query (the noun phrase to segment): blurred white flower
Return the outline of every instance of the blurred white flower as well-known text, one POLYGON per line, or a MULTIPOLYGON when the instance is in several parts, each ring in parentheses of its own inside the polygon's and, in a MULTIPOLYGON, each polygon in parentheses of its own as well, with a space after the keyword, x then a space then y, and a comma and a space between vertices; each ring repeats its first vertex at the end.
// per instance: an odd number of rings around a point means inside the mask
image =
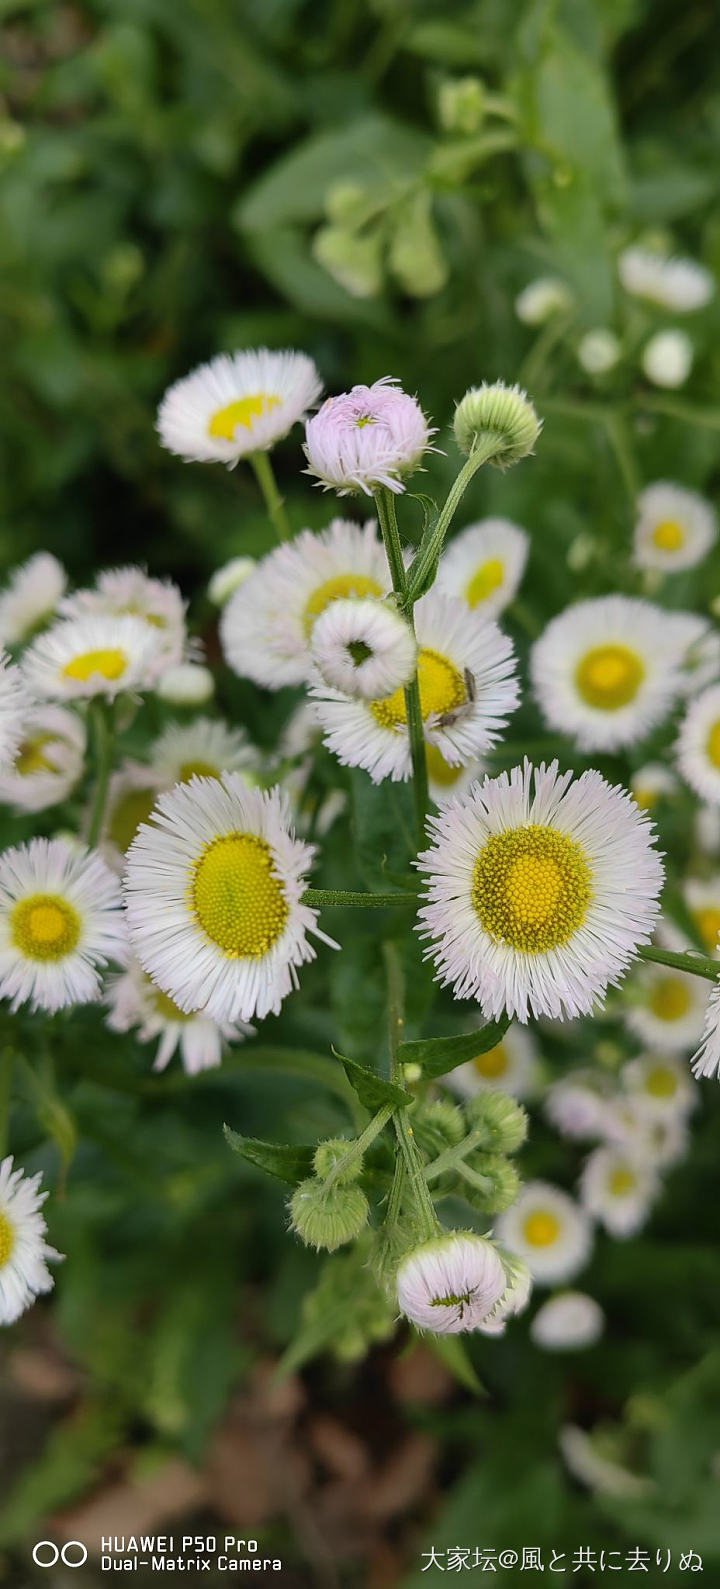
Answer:
POLYGON ((263 348, 219 355, 173 384, 165 393, 158 412, 157 425, 162 445, 187 461, 218 461, 233 467, 242 456, 268 450, 308 413, 321 393, 321 381, 313 361, 306 354, 289 351, 273 351, 263 348))
POLYGON ((686 258, 667 257, 637 245, 626 249, 619 255, 618 272, 622 286, 631 295, 647 299, 660 307, 681 313, 703 308, 714 295, 715 283, 712 274, 697 262, 686 258))
POLYGON ((0 594, 0 646, 17 646, 25 643, 47 624, 54 615, 65 590, 67 578, 64 568, 51 553, 42 551, 35 554, 26 562, 13 570, 7 585, 0 594))
POLYGON ((586 333, 580 340, 577 350, 578 362, 587 373, 596 375, 605 374, 615 367, 621 357, 622 349, 618 338, 610 328, 596 328, 586 333))
POLYGON ((541 1181, 533 1181, 523 1187, 517 1201, 497 1219, 495 1227, 499 1240, 526 1262, 536 1283, 550 1285, 571 1279, 587 1262, 592 1246, 592 1228, 585 1212, 568 1194, 557 1187, 541 1181))
POLYGON ((531 1338, 535 1344, 548 1351, 568 1351, 584 1349, 596 1344, 603 1332, 605 1321, 603 1312, 596 1300, 585 1293, 569 1290, 558 1293, 547 1300, 534 1316, 530 1329, 531 1338))
POLYGON ((667 329, 654 334, 644 346, 641 357, 642 368, 647 378, 652 384, 665 389, 676 389, 684 385, 692 369, 694 354, 693 343, 686 333, 678 329, 667 329))
POLYGON ((515 300, 515 313, 520 321, 530 326, 541 326, 558 313, 567 311, 573 306, 574 296, 568 284, 558 277, 539 277, 527 284, 515 300))

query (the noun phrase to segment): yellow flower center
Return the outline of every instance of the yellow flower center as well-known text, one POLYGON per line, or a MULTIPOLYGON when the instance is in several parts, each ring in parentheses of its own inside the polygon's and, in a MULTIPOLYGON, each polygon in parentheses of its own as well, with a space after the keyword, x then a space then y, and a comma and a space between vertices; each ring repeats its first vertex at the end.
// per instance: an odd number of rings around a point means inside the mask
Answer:
POLYGON ((371 596, 381 596, 383 592, 378 582, 370 576, 358 573, 349 572, 331 577, 315 589, 306 603, 303 620, 306 637, 310 635, 316 620, 333 601, 343 598, 361 598, 371 596))
POLYGON ((559 1238, 561 1228, 559 1220, 552 1212, 545 1210, 537 1210, 526 1218, 523 1227, 524 1237, 529 1246, 542 1248, 550 1246, 559 1238))
POLYGON ((720 769, 720 719, 712 725, 707 742, 707 753, 710 761, 715 768, 720 769))
POLYGON ((659 797, 658 792, 649 788, 633 787, 632 792, 636 804, 641 810, 650 811, 656 806, 659 797))
MULTIPOLYGON (((462 705, 466 699, 466 688, 463 676, 450 660, 430 648, 424 648, 419 651, 417 667, 422 717, 424 721, 433 714, 443 715, 462 705)), ((403 689, 398 689, 390 696, 370 702, 370 708, 376 720, 382 728, 397 729, 406 725, 405 695, 403 689)))
POLYGON ((13 943, 27 959, 43 962, 60 960, 74 951, 80 938, 81 922, 76 910, 61 896, 46 894, 36 894, 19 901, 15 906, 11 916, 11 935, 13 943))
POLYGON ((720 907, 714 906, 701 907, 693 914, 700 934, 707 949, 710 954, 714 953, 718 947, 718 939, 720 935, 720 907))
POLYGON ((686 537, 684 528, 678 521, 668 519, 658 523, 652 533, 652 539, 655 546, 660 550, 672 552, 679 550, 684 544, 686 537))
POLYGON ((679 977, 670 975, 659 979, 650 994, 649 1003, 652 1013, 661 1020, 671 1022, 683 1018, 687 1013, 691 1005, 691 996, 687 986, 679 977))
POLYGON ((0 1271, 5 1267, 12 1255, 15 1244, 15 1232, 13 1226, 5 1213, 0 1212, 0 1271))
POLYGON ((152 1000, 156 1013, 162 1018, 169 1021, 186 1021, 194 1017, 183 1012, 171 997, 153 983, 149 978, 152 1000))
POLYGON ((129 603, 117 609, 118 615, 134 616, 155 627, 162 629, 167 628, 167 621, 165 617, 157 613, 152 613, 138 603, 129 603))
POLYGON ((473 574, 466 588, 465 597, 468 604, 473 608, 485 601, 502 585, 504 574, 504 564, 500 559, 494 558, 486 561, 473 574))
POLYGON ((439 786, 449 788, 453 786, 464 772, 464 768, 460 766, 450 766, 436 746, 426 743, 426 760, 429 779, 439 786))
POLYGON ((156 791, 145 789, 131 789, 121 794, 112 807, 108 824, 108 838, 125 854, 135 836, 141 823, 148 821, 154 808, 157 797, 156 791))
POLYGON ((45 754, 45 747, 53 741, 54 736, 50 734, 39 734, 23 741, 15 759, 14 772, 24 777, 44 772, 55 772, 56 769, 52 762, 45 754))
POLYGON ((496 1079, 505 1073, 508 1067, 508 1056, 502 1044, 498 1044, 493 1049, 475 1057, 472 1061, 473 1068, 482 1077, 486 1079, 496 1079))
POLYGON ((278 876, 270 847, 262 838, 250 833, 234 833, 215 839, 205 850, 194 868, 191 889, 192 903, 197 920, 207 935, 229 958, 260 957, 266 954, 283 933, 289 914, 283 884, 278 876))
POLYGON ((592 873, 582 848, 576 841, 550 827, 531 825, 494 835, 485 844, 475 863, 471 900, 483 927, 493 938, 508 943, 516 950, 531 954, 544 952, 567 942, 583 923, 592 895, 592 873))
POLYGON ((588 651, 578 664, 575 675, 575 681, 579 692, 585 702, 592 707, 610 711, 618 710, 628 704, 635 698, 645 676, 645 669, 642 661, 636 652, 621 644, 607 644, 588 651))
POLYGON ((78 682, 87 682, 97 675, 109 681, 116 681, 122 677, 128 666, 128 658, 125 652, 119 648, 96 649, 79 655, 70 660, 63 668, 63 676, 78 682))
POLYGON ((219 778, 221 770, 216 766, 201 760, 191 760, 181 765, 178 774, 178 782, 183 783, 187 782, 194 776, 219 778))
POLYGON ((672 1098, 676 1093, 678 1085, 677 1074, 670 1068, 663 1065, 658 1065, 648 1072, 645 1082, 645 1090, 650 1096, 660 1099, 672 1098))
POLYGON ((251 431, 255 421, 269 413, 280 405, 280 398, 275 394, 257 393, 234 400, 215 412, 208 423, 208 434, 212 437, 232 442, 239 426, 251 431))
POLYGON ((633 1190, 637 1183, 635 1175, 625 1167, 619 1167, 611 1172, 608 1183, 608 1188, 611 1195, 616 1196, 624 1196, 633 1190))

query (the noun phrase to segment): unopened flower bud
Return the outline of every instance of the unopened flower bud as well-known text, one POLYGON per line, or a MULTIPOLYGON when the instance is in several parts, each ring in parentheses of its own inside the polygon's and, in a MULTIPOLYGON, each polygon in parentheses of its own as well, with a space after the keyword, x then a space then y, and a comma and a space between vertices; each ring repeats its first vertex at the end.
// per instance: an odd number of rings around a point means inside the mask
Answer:
POLYGON ((366 1224, 370 1206, 361 1188, 355 1185, 334 1185, 327 1191, 321 1181, 313 1177, 301 1182, 296 1189, 290 1201, 290 1222, 292 1228, 306 1245, 331 1252, 358 1236, 366 1224))
POLYGON ((318 1144, 313 1161, 315 1173, 319 1180, 324 1181, 329 1175, 333 1175, 334 1184, 346 1183, 356 1180, 362 1172, 362 1156, 354 1155, 350 1163, 344 1163, 355 1148, 355 1143, 346 1139, 329 1139, 318 1144))
POLYGON ((448 78, 441 83, 438 94, 438 117, 441 128, 446 132, 470 135, 478 131, 482 125, 485 117, 486 89, 482 80, 474 75, 454 79, 448 78))
POLYGON ((222 607, 233 593, 252 574, 256 567, 256 560, 250 557, 234 557, 215 571, 210 580, 207 587, 209 599, 218 607, 222 607))
POLYGON ((377 230, 361 234, 346 227, 335 225, 327 225, 320 228, 314 236, 312 248, 315 259, 351 296, 361 298, 375 297, 380 293, 383 281, 381 236, 377 230))
POLYGON ((481 1147, 488 1151, 502 1154, 515 1153, 527 1138, 528 1121, 526 1112, 516 1100, 501 1092, 485 1091, 468 1100, 465 1106, 466 1115, 472 1126, 481 1135, 481 1147))
POLYGON ((413 1131, 417 1141, 422 1150, 431 1157, 435 1157, 446 1148, 457 1145, 467 1133, 462 1111, 448 1100, 439 1099, 421 1106, 412 1116, 413 1131))
POLYGON ((532 452, 542 425, 526 393, 517 386, 507 386, 503 381, 470 389, 457 405, 454 418, 455 437, 460 451, 469 455, 489 436, 496 438, 496 449, 486 461, 504 469, 532 452))
POLYGON ((473 1330, 481 1326, 506 1290, 507 1282, 505 1270, 497 1249, 489 1240, 470 1232, 457 1232, 435 1238, 410 1251, 400 1264, 397 1275, 397 1294, 399 1307, 409 1320, 419 1328, 440 1334, 473 1330))
POLYGON ((467 1183, 463 1184, 463 1193, 479 1211, 490 1213, 499 1213, 510 1207, 516 1200, 520 1189, 520 1178, 514 1165, 503 1154, 497 1153, 476 1152, 465 1161, 471 1169, 489 1182, 488 1189, 485 1193, 467 1183))
POLYGON ((394 213, 393 228, 388 254, 389 268, 401 287, 408 295, 419 298, 434 295, 444 286, 448 275, 448 267, 442 252, 433 220, 431 195, 423 190, 415 194, 394 213))
POLYGON ((209 669, 203 665, 192 663, 182 663, 169 668, 162 674, 156 686, 156 693, 160 699, 174 705, 189 707, 204 704, 211 699, 214 692, 214 679, 209 669))
POLYGON ((578 360, 584 370, 590 374, 599 375, 607 373, 618 363, 621 355, 621 345, 615 333, 610 329, 600 327, 587 332, 581 339, 577 349, 578 360))
POLYGON ((543 325, 555 315, 569 310, 573 303, 573 295, 569 287, 562 279, 553 277, 540 277, 528 283, 515 300, 515 311, 518 318, 525 324, 534 327, 543 325))
POLYGON ((686 333, 678 329, 667 329, 652 336, 643 349, 641 361, 643 370, 648 380, 658 387, 672 390, 681 387, 689 376, 693 364, 694 351, 692 342, 686 333))

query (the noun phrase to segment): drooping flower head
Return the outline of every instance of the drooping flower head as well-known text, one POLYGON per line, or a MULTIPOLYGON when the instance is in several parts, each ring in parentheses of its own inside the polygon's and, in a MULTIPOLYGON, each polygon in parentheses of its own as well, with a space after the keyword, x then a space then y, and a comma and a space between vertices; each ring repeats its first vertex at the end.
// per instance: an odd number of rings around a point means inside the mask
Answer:
POLYGON ((13 1157, 6 1157, 0 1165, 0 1324, 7 1325, 14 1323, 39 1295, 49 1292, 55 1284, 46 1263, 62 1261, 62 1255, 46 1243, 47 1224, 40 1210, 48 1194, 39 1191, 42 1175, 25 1176, 20 1169, 13 1169, 13 1157))
POLYGON ((0 801, 13 805, 19 810, 36 812, 45 810, 64 801, 77 783, 83 771, 86 737, 84 725, 77 713, 55 705, 32 707, 24 717, 21 738, 12 764, 0 777, 0 801))
POLYGON ((717 540, 717 518, 711 504, 697 493, 671 483, 660 481, 648 486, 639 496, 637 506, 637 520, 634 535, 634 561, 639 566, 668 572, 692 567, 702 561, 717 540))
POLYGON ((6 587, 0 594, 0 645, 13 647, 27 643, 54 615, 65 589, 67 576, 60 562, 50 552, 37 552, 25 563, 14 570, 6 587))
POLYGON ((314 623, 310 644, 311 655, 315 665, 326 684, 348 695, 364 699, 385 698, 402 689, 414 674, 417 662, 417 645, 410 625, 394 606, 377 600, 342 598, 331 603, 314 623))
POLYGON ((505 609, 513 599, 521 582, 528 554, 529 538, 526 532, 507 519, 489 518, 469 526, 451 541, 441 557, 437 583, 439 592, 461 599, 480 616, 495 616, 505 609))
POLYGON ((158 1042, 153 1068, 156 1072, 164 1070, 178 1049, 184 1069, 190 1076, 220 1065, 224 1046, 253 1034, 253 1028, 244 1023, 217 1022, 201 1011, 197 1013, 184 1013, 172 998, 155 985, 134 959, 125 974, 111 980, 107 997, 110 1012, 107 1019, 108 1028, 118 1032, 136 1031, 139 1043, 158 1042))
POLYGON ((597 771, 587 771, 574 781, 571 773, 559 775, 557 763, 535 769, 526 764, 478 784, 427 822, 434 842, 417 860, 426 880, 425 903, 419 913, 419 929, 442 982, 453 986, 457 998, 476 997, 487 1017, 496 1019, 505 1010, 526 1022, 529 1014, 562 1019, 588 1013, 633 960, 638 946, 650 940, 657 913, 664 868, 653 846, 652 828, 623 789, 609 786, 597 771))
POLYGON ((187 461, 218 461, 233 467, 242 456, 271 448, 276 441, 286 436, 294 424, 303 419, 321 393, 321 381, 313 361, 307 355, 291 351, 275 352, 263 348, 239 352, 233 355, 221 354, 172 385, 165 393, 158 412, 157 425, 162 445, 187 461))
POLYGON ((485 438, 494 438, 494 449, 486 461, 501 469, 508 468, 533 451, 542 426, 534 407, 523 390, 518 385, 510 386, 501 381, 491 384, 483 382, 482 386, 469 389, 456 406, 453 423, 456 442, 460 451, 469 456, 485 438))
POLYGON ((35 838, 0 855, 0 996, 11 1001, 13 1010, 28 1002, 33 1008, 52 1012, 71 1005, 94 1001, 100 991, 100 972, 110 960, 122 965, 127 957, 127 941, 118 882, 97 853, 59 839, 35 838))
POLYGON ((413 1250, 402 1260, 397 1273, 397 1292, 399 1309, 417 1328, 437 1334, 456 1333, 477 1329, 489 1316, 507 1288, 506 1272, 497 1248, 487 1239, 469 1232, 455 1232, 432 1239, 413 1250))
POLYGON ((496 1227, 499 1238, 512 1252, 523 1258, 537 1284, 554 1284, 570 1280, 587 1262, 592 1246, 592 1227, 584 1210, 565 1192, 550 1183, 535 1181, 527 1184, 514 1204, 500 1216, 496 1227))
POLYGON ((188 661, 176 664, 164 669, 156 685, 156 692, 160 699, 175 707, 193 707, 207 704, 213 697, 215 690, 215 679, 210 669, 201 662, 188 661))
POLYGON ((307 421, 305 451, 309 467, 307 472, 315 476, 325 489, 334 489, 340 496, 359 491, 371 496, 378 487, 385 487, 395 493, 405 491, 404 478, 418 468, 434 434, 416 399, 404 392, 393 378, 385 377, 368 386, 358 385, 349 392, 327 399, 317 413, 307 421))
POLYGON ((23 671, 29 688, 40 698, 68 700, 102 696, 109 700, 126 691, 143 691, 153 687, 161 654, 161 644, 157 631, 142 619, 132 616, 108 617, 96 616, 60 620, 38 638, 23 655, 23 671))

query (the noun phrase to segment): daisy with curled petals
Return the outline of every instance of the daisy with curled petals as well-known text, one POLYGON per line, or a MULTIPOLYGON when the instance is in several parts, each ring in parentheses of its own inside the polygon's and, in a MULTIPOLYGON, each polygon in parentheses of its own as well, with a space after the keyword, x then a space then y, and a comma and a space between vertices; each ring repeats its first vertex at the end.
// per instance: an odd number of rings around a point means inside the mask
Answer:
POLYGON ((619 1147, 604 1145, 594 1150, 587 1159, 580 1179, 579 1188, 582 1205, 612 1236, 622 1239, 632 1236, 646 1223, 653 1202, 659 1191, 658 1177, 652 1164, 619 1147))
POLYGON ((556 1294, 548 1299, 536 1313, 530 1328, 531 1338, 534 1344, 547 1351, 563 1351, 585 1349, 594 1345, 600 1338, 604 1329, 605 1320, 603 1312, 596 1300, 584 1292, 566 1290, 556 1294))
POLYGON ((238 675, 269 689, 306 682, 312 671, 310 641, 315 621, 338 598, 382 597, 389 589, 389 575, 384 549, 373 520, 363 526, 337 518, 322 532, 305 531, 267 555, 225 605, 220 622, 220 636, 227 663, 238 675))
POLYGON ((592 1229, 586 1213, 561 1188, 536 1180, 523 1187, 516 1202, 498 1218, 496 1225, 497 1235, 501 1242, 526 1262, 535 1281, 539 1284, 554 1284, 571 1279, 588 1261, 592 1245, 592 1229))
POLYGON ((13 647, 23 645, 48 623, 54 614, 65 590, 67 578, 64 568, 50 552, 38 552, 25 563, 14 570, 6 587, 0 594, 0 645, 13 647))
POLYGON ((624 1090, 634 1103, 652 1120, 663 1120, 674 1115, 687 1116, 696 1105, 698 1100, 698 1090, 689 1076, 686 1063, 671 1054, 643 1054, 626 1063, 622 1068, 621 1081, 624 1090))
POLYGON ((105 570, 99 574, 94 588, 80 590, 65 598, 60 606, 60 615, 69 618, 130 616, 141 619, 157 631, 158 648, 164 667, 182 661, 186 645, 185 603, 178 587, 171 580, 151 578, 139 567, 128 566, 105 570))
MULTIPOLYGON (((414 617, 418 648, 417 669, 425 742, 450 765, 467 765, 496 742, 519 698, 512 644, 491 619, 480 623, 463 603, 431 592, 416 604, 414 617)), ((327 745, 343 765, 364 767, 376 783, 386 778, 396 781, 410 778, 411 758, 404 691, 400 688, 391 695, 367 701, 354 699, 317 681, 310 691, 327 745)))
POLYGON ((717 540, 717 518, 711 504, 699 494, 671 483, 660 481, 650 485, 638 496, 637 519, 634 535, 634 560, 637 566, 670 572, 690 568, 701 562, 717 540))
POLYGON ((22 736, 12 766, 0 776, 0 802, 11 804, 19 810, 36 812, 45 810, 64 801, 80 779, 83 770, 86 740, 84 724, 76 713, 60 706, 46 705, 32 708, 24 718, 22 736))
POLYGON ((191 1076, 220 1065, 225 1044, 242 1041, 245 1036, 253 1035, 253 1028, 243 1023, 215 1022, 203 1012, 185 1014, 169 996, 157 987, 134 960, 126 973, 114 980, 109 988, 107 1001, 111 1009, 106 1022, 110 1029, 119 1032, 137 1031, 138 1040, 144 1044, 159 1040, 153 1068, 156 1072, 164 1070, 178 1049, 184 1069, 191 1076))
POLYGON ((156 673, 161 647, 157 631, 141 619, 127 615, 113 618, 97 615, 81 618, 60 620, 35 641, 23 656, 23 672, 29 689, 40 698, 80 699, 98 696, 110 699, 125 691, 140 691, 150 689, 156 673))
POLYGON ((169 724, 152 746, 149 754, 153 774, 158 787, 168 788, 178 783, 185 783, 195 775, 202 777, 220 777, 224 771, 242 771, 250 775, 258 767, 258 757, 243 728, 232 728, 220 719, 200 717, 187 724, 176 722, 169 724))
POLYGON ((309 466, 306 472, 317 477, 317 483, 342 495, 360 491, 369 496, 382 486, 396 494, 405 491, 404 478, 418 468, 435 432, 430 427, 416 399, 403 391, 393 377, 383 377, 371 386, 357 385, 349 392, 327 399, 318 412, 307 421, 304 449, 309 466))
MULTIPOLYGON (((692 1049, 700 1038, 708 997, 707 983, 697 975, 657 964, 646 963, 637 968, 626 990, 629 1002, 625 1014, 626 1027, 649 1049, 662 1053, 680 1053, 692 1049)), ((665 921, 657 935, 657 942, 663 948, 676 952, 687 952, 693 945, 665 921)))
POLYGON ((537 1045, 531 1033, 513 1024, 495 1047, 462 1064, 443 1078, 445 1085, 464 1099, 488 1090, 505 1092, 516 1097, 524 1097, 531 1091, 536 1078, 537 1062, 537 1045))
POLYGON ((684 780, 703 800, 713 805, 720 804, 720 683, 705 690, 689 707, 680 729, 676 747, 678 766, 684 780))
POLYGON ((26 1003, 50 1013, 71 1005, 93 1001, 100 991, 100 972, 110 960, 123 965, 127 957, 127 941, 118 882, 97 853, 61 839, 35 838, 0 855, 0 996, 11 1001, 13 1010, 26 1003))
POLYGON ((445 594, 459 598, 480 615, 496 616, 513 600, 522 579, 528 554, 529 538, 525 531, 510 521, 500 518, 489 518, 469 526, 452 540, 443 554, 438 571, 438 589, 445 594))
POLYGON ((313 361, 305 354, 292 351, 273 351, 263 348, 219 355, 172 385, 166 392, 158 410, 157 427, 162 445, 187 461, 217 461, 233 468, 241 457, 268 450, 308 413, 321 393, 321 381, 313 361))
POLYGON ((497 1018, 505 1010, 525 1023, 529 1014, 561 1019, 589 1013, 635 957, 638 946, 651 940, 664 873, 650 826, 624 790, 611 786, 593 769, 574 781, 571 773, 559 775, 557 763, 533 769, 527 760, 524 766, 476 784, 469 793, 427 820, 434 843, 417 861, 426 881, 425 902, 419 913, 419 931, 429 942, 424 954, 435 961, 438 979, 453 986, 457 998, 475 997, 488 1018, 497 1018))
POLYGON ((7 1157, 0 1164, 0 1324, 7 1325, 14 1323, 35 1300, 37 1296, 49 1292, 55 1284, 46 1263, 62 1261, 63 1256, 46 1242, 47 1224, 40 1210, 48 1195, 40 1191, 41 1175, 25 1176, 21 1170, 13 1168, 13 1157, 7 1157))
POLYGON ((20 670, 12 664, 4 653, 0 651, 0 766, 3 770, 11 768, 21 743, 25 722, 30 705, 29 697, 20 670))
POLYGON ((616 750, 644 739, 668 714, 681 690, 680 671, 689 642, 683 625, 672 622, 669 614, 647 601, 616 595, 575 603, 550 622, 531 652, 531 673, 534 690, 547 724, 571 737, 584 750, 616 750))
POLYGON ((715 291, 714 279, 707 269, 692 259, 665 256, 639 245, 632 245, 621 253, 618 260, 618 272, 622 286, 630 295, 646 299, 663 308, 682 313, 702 308, 709 302, 715 291))
POLYGON ((705 951, 709 956, 720 956, 720 873, 715 873, 707 878, 701 879, 692 877, 686 880, 684 888, 684 896, 686 904, 704 945, 705 951))
POLYGON ((417 647, 411 627, 394 605, 376 600, 343 598, 332 602, 314 623, 310 644, 312 659, 325 683, 349 695, 366 699, 385 697, 404 687, 415 673, 417 661, 417 647))
POLYGON ((201 1010, 217 1022, 233 1022, 278 1012, 283 1000, 297 984, 297 967, 315 957, 307 936, 310 932, 332 947, 338 947, 317 928, 317 912, 302 903, 306 875, 315 849, 293 837, 287 799, 277 787, 267 792, 248 788, 241 773, 227 773, 220 779, 195 778, 159 797, 151 825, 142 825, 129 851, 124 883, 128 925, 135 953, 152 980, 186 1013, 201 1010))
POLYGON ((437 1236, 409 1252, 399 1266, 397 1277, 397 1294, 400 1310, 417 1328, 436 1334, 457 1333, 475 1330, 487 1320, 507 1289, 507 1275, 497 1247, 487 1239, 471 1232, 454 1232, 437 1236))

